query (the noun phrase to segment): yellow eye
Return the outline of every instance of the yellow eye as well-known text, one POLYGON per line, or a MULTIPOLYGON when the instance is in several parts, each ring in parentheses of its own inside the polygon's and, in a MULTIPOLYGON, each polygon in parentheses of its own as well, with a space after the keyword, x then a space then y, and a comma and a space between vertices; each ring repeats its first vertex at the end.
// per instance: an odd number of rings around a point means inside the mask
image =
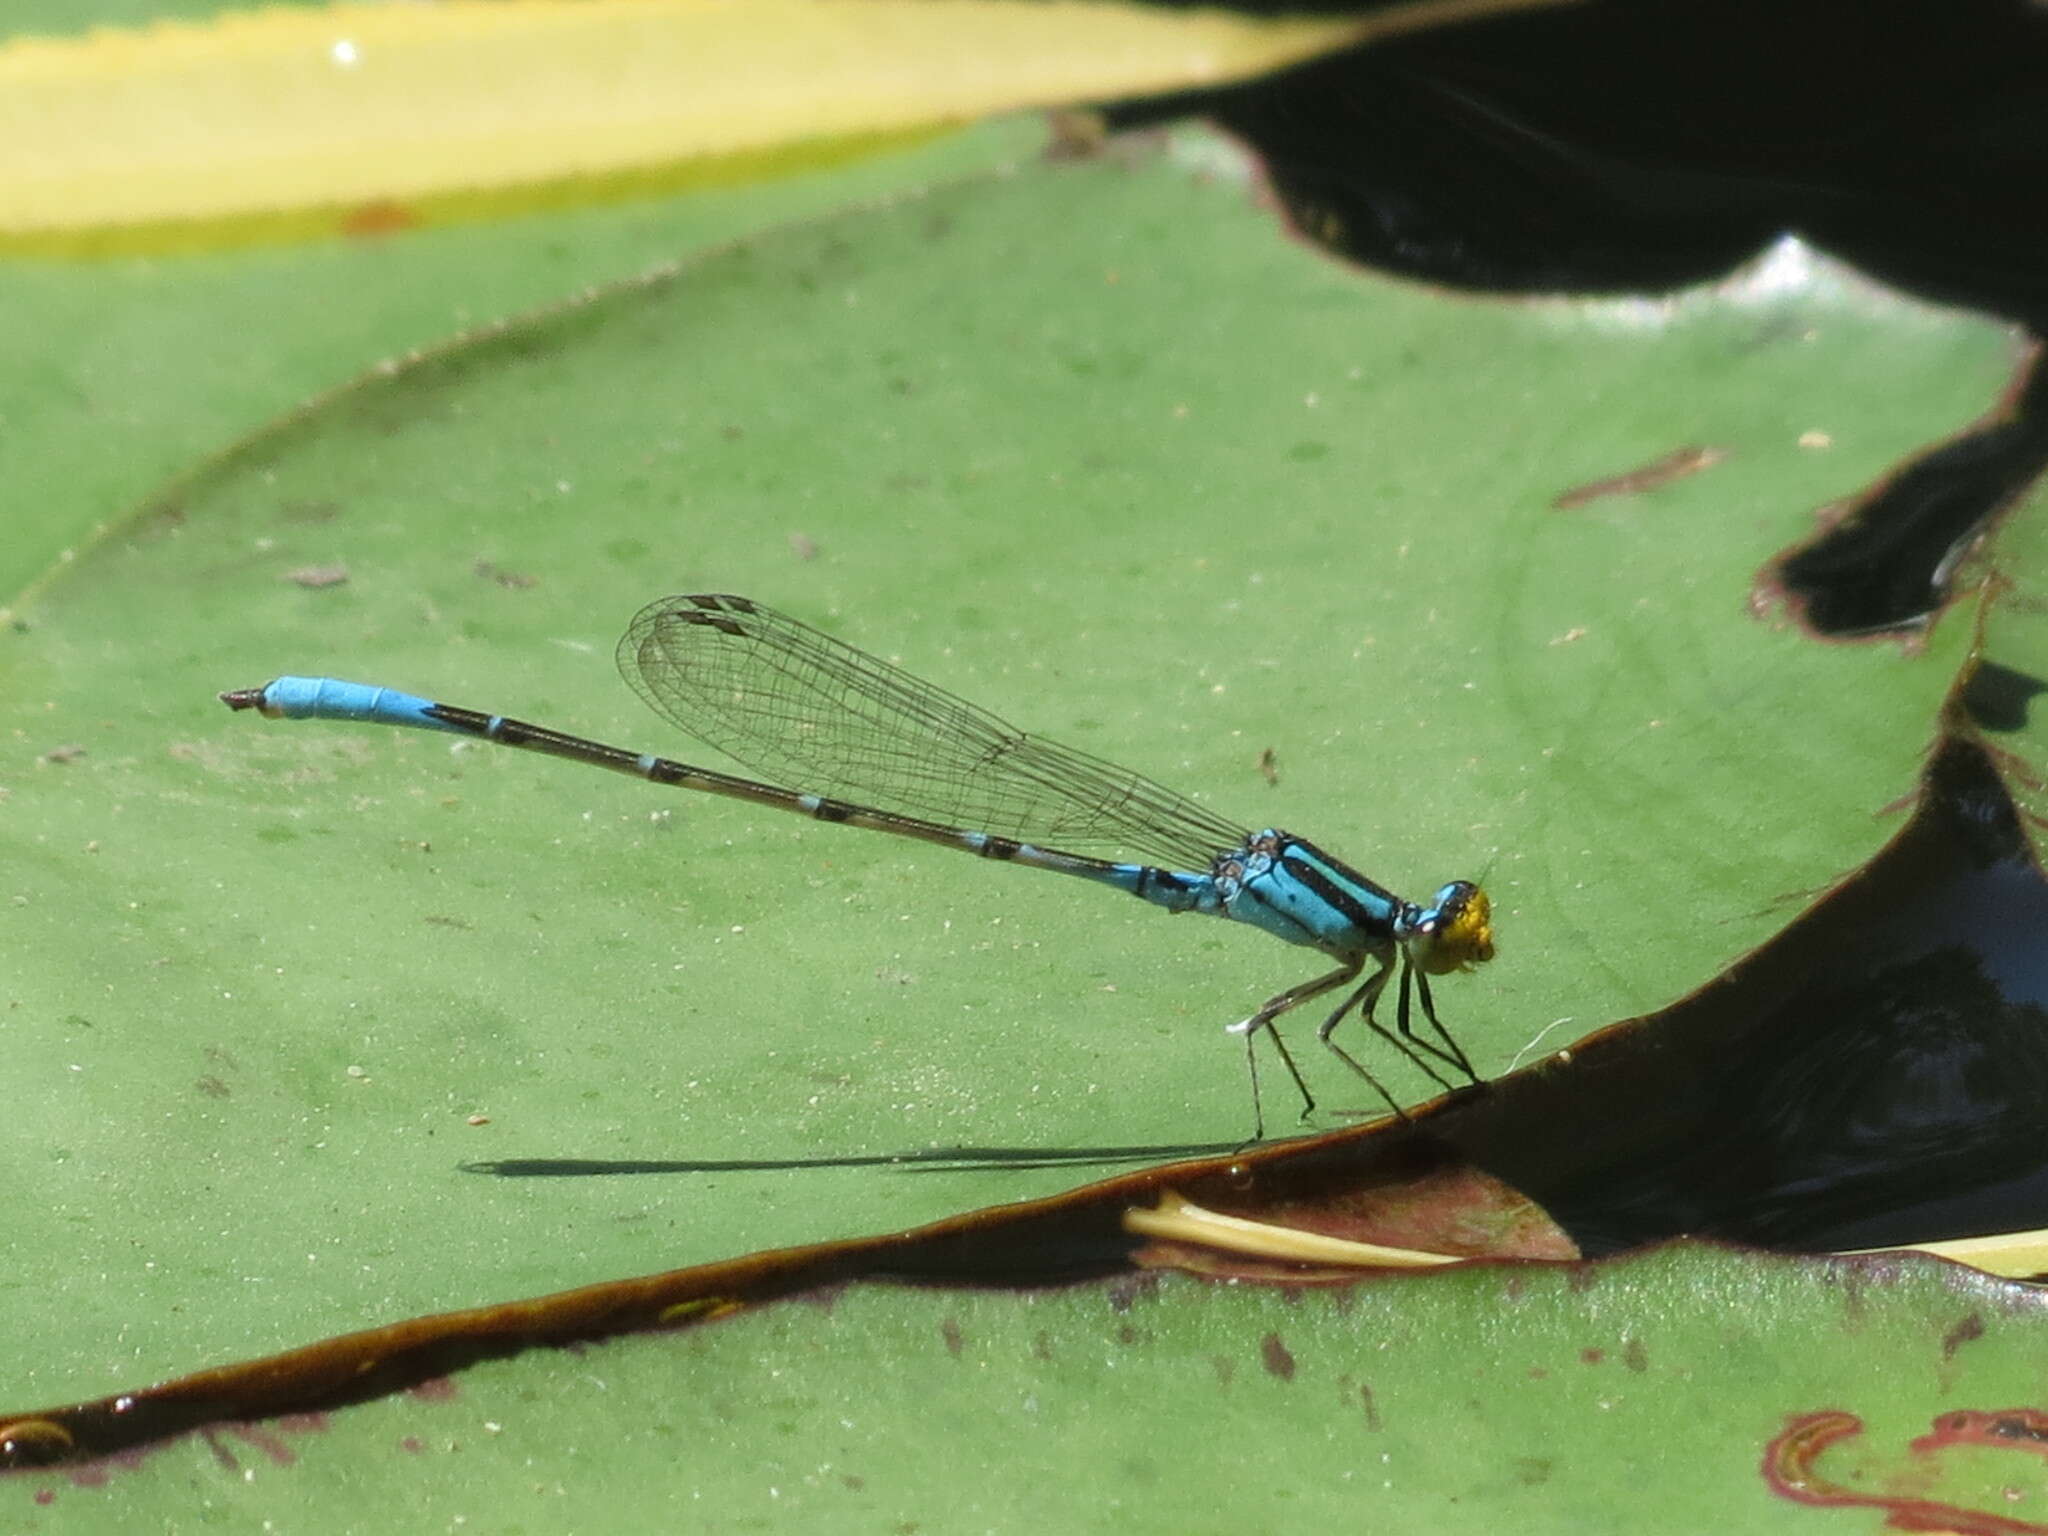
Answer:
POLYGON ((1462 882, 1440 894, 1439 905, 1441 915, 1428 948, 1416 961, 1429 974, 1444 974, 1467 969, 1493 958, 1495 951, 1489 898, 1479 887, 1462 882))

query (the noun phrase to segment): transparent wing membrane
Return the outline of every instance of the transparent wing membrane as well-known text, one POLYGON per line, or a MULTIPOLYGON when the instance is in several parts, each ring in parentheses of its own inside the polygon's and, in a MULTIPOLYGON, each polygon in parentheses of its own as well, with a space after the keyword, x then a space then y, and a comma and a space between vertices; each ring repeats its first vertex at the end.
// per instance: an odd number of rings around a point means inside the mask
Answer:
POLYGON ((1088 754, 1017 730, 999 717, 811 627, 743 597, 705 594, 663 598, 638 613, 620 643, 617 660, 623 677, 659 715, 753 770, 794 790, 1082 854, 1131 856, 1179 869, 1206 870, 1215 855, 1245 843, 1246 830, 1160 784, 1088 754))

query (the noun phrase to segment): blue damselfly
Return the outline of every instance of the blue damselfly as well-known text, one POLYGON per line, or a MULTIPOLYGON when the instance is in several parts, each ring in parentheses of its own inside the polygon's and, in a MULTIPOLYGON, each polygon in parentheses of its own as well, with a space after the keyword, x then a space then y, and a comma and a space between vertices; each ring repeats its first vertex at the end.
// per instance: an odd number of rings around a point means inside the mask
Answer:
POLYGON ((776 783, 751 780, 400 692, 328 678, 281 677, 262 687, 222 693, 224 703, 277 718, 321 718, 435 729, 545 753, 649 780, 903 836, 1105 884, 1168 910, 1231 918, 1336 959, 1338 968, 1279 993, 1229 1029, 1244 1036, 1259 1136, 1264 1135, 1254 1036, 1267 1033, 1310 1113, 1315 1103, 1274 1022, 1299 1004, 1359 982, 1319 1026, 1318 1038, 1400 1114, 1402 1109, 1378 1079, 1332 1036, 1351 1011, 1442 1088, 1452 1088, 1439 1066, 1479 1082, 1468 1057, 1437 1018, 1428 977, 1474 967, 1494 954, 1488 898, 1475 883, 1451 881, 1425 905, 1403 900, 1304 839, 1278 829, 1250 831, 1132 771, 1014 728, 990 713, 807 625, 741 596, 697 594, 662 598, 636 615, 617 649, 621 675, 659 715, 776 783), (1398 968, 1396 1027, 1379 1022, 1375 1006, 1398 968), (1412 1028, 1411 991, 1436 1038, 1412 1028))

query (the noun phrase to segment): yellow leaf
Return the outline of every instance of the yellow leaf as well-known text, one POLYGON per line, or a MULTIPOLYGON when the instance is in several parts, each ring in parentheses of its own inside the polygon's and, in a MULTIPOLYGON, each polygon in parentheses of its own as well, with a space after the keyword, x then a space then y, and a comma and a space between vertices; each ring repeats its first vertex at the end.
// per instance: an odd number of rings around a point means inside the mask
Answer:
POLYGON ((1375 20, 1279 19, 1036 0, 453 0, 442 4, 359 4, 251 11, 67 38, 18 38, 0 47, 0 251, 78 254, 368 231, 771 172, 836 158, 996 112, 1204 85, 1255 74, 1379 32, 1502 7, 1503 0, 1414 5, 1375 20))

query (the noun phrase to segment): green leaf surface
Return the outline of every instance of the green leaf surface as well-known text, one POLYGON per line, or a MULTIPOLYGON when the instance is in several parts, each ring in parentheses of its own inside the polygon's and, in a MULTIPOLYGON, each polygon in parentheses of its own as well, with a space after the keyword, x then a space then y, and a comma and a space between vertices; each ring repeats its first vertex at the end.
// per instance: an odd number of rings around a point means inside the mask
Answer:
POLYGON ((1036 152, 1044 132, 1036 122, 1013 120, 863 161, 739 187, 414 234, 186 259, 127 259, 75 264, 16 261, 0 265, 0 327, 11 340, 9 364, 0 374, 0 411, 11 449, 0 457, 0 505, 7 507, 7 537, 0 540, 0 611, 58 573, 169 477, 353 375, 605 283, 643 273, 743 234, 997 166, 1036 152))
MULTIPOLYGON (((1233 818, 1305 832, 1409 896, 1480 873, 1496 893, 1501 958, 1437 997, 1484 1072, 1682 995, 1754 945, 1887 838, 1972 634, 1952 617, 1923 646, 1819 645, 1749 606, 1753 573, 1813 515, 1991 398, 2011 358, 2004 332, 1817 274, 1646 306, 1477 303, 1340 270, 1281 235, 1214 142, 1188 137, 1172 153, 1025 169, 784 229, 363 382, 182 483, 48 584, 0 653, 10 729, 0 821, 5 999, 10 1064, 7 1403, 54 1404, 378 1321, 928 1218, 1061 1187, 1071 1174, 813 1169, 522 1181, 462 1171, 481 1159, 816 1159, 958 1143, 1035 1148, 1230 1139, 1250 1125, 1240 1057, 1218 1028, 1315 965, 1256 932, 1161 914, 1068 881, 426 735, 228 716, 212 693, 286 672, 335 672, 689 757, 610 674, 612 640, 639 603, 664 591, 737 590, 771 602, 1038 729, 1202 795, 1233 818), (1727 456, 1660 489, 1553 510, 1554 496, 1693 443, 1727 456)), ((523 1406, 524 1457, 603 1441, 618 1468, 717 1464, 758 1492, 760 1521, 842 1455, 812 1437, 817 1405, 861 1397, 868 1444, 910 1446, 932 1405, 850 1359, 792 1386, 768 1339, 740 1331, 624 1346, 651 1374, 629 1393, 563 1391, 572 1357, 529 1357, 473 1376, 523 1406), (733 1443, 649 1410, 688 1397, 733 1443)), ((1235 1433, 1142 1418, 1187 1399, 1173 1390, 1086 1412, 1146 1447, 1147 1476, 1249 1457, 1269 1497, 1302 1435, 1329 1435, 1340 1364, 1321 1394, 1269 1400, 1235 1433)), ((281 1479, 278 1510, 375 1495, 439 1509, 402 1435, 472 1444, 505 1409, 422 1430, 413 1401, 348 1413, 386 1451, 281 1479)), ((857 1303, 878 1358, 897 1359, 944 1304, 1073 1359, 1101 1302, 877 1293, 857 1303)), ((1188 1329, 1230 1341, 1244 1388, 1281 1297, 1173 1284, 1188 1329)), ((1400 1392, 1469 1401, 1470 1346, 1422 1327, 1400 1392)), ((901 1467, 968 1525, 967 1457, 940 1448, 901 1467)), ((1529 1408, 1587 1457, 1606 1445, 1577 1399, 1529 1408)), ((1293 1030, 1331 1116, 1373 1104, 1293 1030)), ((1136 1464, 1055 1491, 1093 1510, 1131 1499, 1136 1464)), ((1734 1287, 1752 1335, 1797 1331, 1772 1296, 1734 1287)), ((1451 1498, 1462 1447, 1440 1442, 1411 1477, 1451 1498)), ((1031 1389, 1014 1350, 987 1358, 1013 1415, 1031 1389)), ((1715 1286, 1679 1274, 1659 1303, 1689 1321, 1715 1286)), ((1786 1407, 1719 1428, 1756 1455, 1786 1407)), ((693 1506, 662 1492, 631 1512, 648 1528, 693 1506)), ((1443 1303, 1403 1281, 1396 1316, 1443 1303)))
POLYGON ((1037 1530, 1187 1533, 1340 1529, 1465 1532, 1808 1531, 1825 1505, 1861 1506, 1864 1530, 1894 1511, 1951 1517, 1939 1528, 2008 1530, 2047 1513, 2019 1404, 2036 1395, 2038 1292, 1928 1259, 1796 1260, 1684 1244, 1599 1266, 1483 1267, 1304 1291, 1212 1284, 1180 1276, 1018 1293, 858 1286, 739 1315, 680 1335, 643 1337, 478 1367, 442 1388, 324 1417, 218 1430, 171 1444, 85 1488, 45 1472, 9 1480, 48 1496, 50 1530, 81 1513, 138 1523, 202 1485, 214 1517, 269 1518, 317 1502, 331 1531, 389 1530, 394 1487, 411 1529, 1037 1530))

